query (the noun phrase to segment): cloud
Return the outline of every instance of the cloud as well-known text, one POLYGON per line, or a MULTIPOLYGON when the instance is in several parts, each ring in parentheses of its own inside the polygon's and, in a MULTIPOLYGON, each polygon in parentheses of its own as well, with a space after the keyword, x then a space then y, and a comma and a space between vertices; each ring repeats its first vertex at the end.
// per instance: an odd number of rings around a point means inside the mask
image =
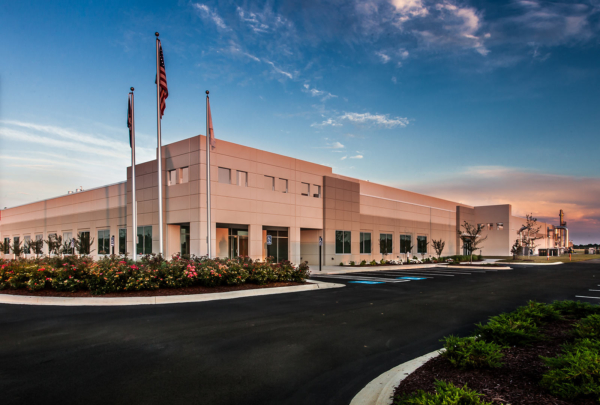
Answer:
POLYGON ((423 4, 422 0, 392 0, 391 3, 395 8, 399 15, 398 22, 400 25, 405 22, 412 18, 419 17, 424 17, 429 14, 429 10, 423 4))
POLYGON ((383 63, 385 64, 391 60, 391 57, 382 52, 376 52, 376 55, 379 56, 382 62, 383 63))
POLYGON ((199 3, 192 3, 192 5, 200 14, 204 18, 210 20, 219 28, 224 30, 229 29, 223 20, 223 19, 219 16, 217 12, 210 9, 207 5, 199 3))
POLYGON ((303 87, 302 91, 309 94, 313 97, 322 97, 321 100, 323 102, 329 99, 333 98, 337 98, 338 96, 328 92, 316 89, 317 88, 310 88, 310 84, 304 84, 303 87))
POLYGON ((343 156, 340 160, 343 160, 347 159, 347 156, 343 156))
POLYGON ((345 146, 339 142, 337 141, 330 144, 329 144, 328 148, 335 149, 341 149, 345 148, 345 146))
POLYGON ((269 64, 270 64, 275 72, 285 76, 289 78, 289 79, 293 79, 293 75, 291 73, 287 72, 284 71, 277 67, 273 62, 266 60, 264 61, 269 64))
POLYGON ((396 77, 392 77, 391 81, 395 84, 397 84, 397 78, 396 77))
MULTIPOLYGON (((318 127, 331 126, 335 127, 342 126, 342 121, 347 121, 354 124, 361 125, 375 126, 390 129, 398 126, 405 127, 409 124, 409 118, 397 117, 392 118, 387 114, 379 114, 347 112, 334 118, 330 118, 320 123, 315 123, 311 124, 311 127, 318 127)), ((347 136, 352 137, 349 133, 347 136)))
POLYGON ((568 223, 571 237, 578 243, 598 242, 600 235, 600 178, 559 175, 503 166, 475 166, 433 182, 420 182, 402 186, 414 191, 472 205, 512 204, 514 215, 523 216, 528 213, 556 224, 559 210, 564 209, 569 219, 568 223))
POLYGON ((363 159, 363 155, 362 155, 358 154, 360 155, 351 156, 350 159, 363 159))

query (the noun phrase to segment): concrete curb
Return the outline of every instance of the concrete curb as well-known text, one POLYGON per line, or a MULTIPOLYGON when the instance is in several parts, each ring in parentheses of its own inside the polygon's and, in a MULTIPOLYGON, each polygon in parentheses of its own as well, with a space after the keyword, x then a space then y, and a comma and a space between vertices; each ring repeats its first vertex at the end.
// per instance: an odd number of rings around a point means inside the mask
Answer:
POLYGON ((350 405, 390 405, 393 401, 392 397, 395 389, 400 383, 405 378, 421 366, 431 359, 440 355, 437 350, 424 355, 404 363, 382 374, 364 387, 352 400, 350 405))
POLYGON ((517 262, 515 263, 509 263, 512 264, 518 265, 535 266, 544 266, 557 265, 564 264, 563 262, 545 263, 528 263, 520 262, 522 263, 517 262))
POLYGON ((310 285, 268 288, 217 293, 186 295, 158 296, 150 297, 110 297, 106 298, 96 297, 46 297, 0 294, 0 304, 29 305, 64 306, 121 306, 144 305, 155 305, 181 303, 204 302, 210 301, 279 294, 345 287, 344 284, 331 283, 312 280, 307 280, 310 285))
POLYGON ((499 267, 501 266, 491 266, 487 265, 477 266, 456 266, 448 265, 447 268, 452 269, 477 269, 498 270, 512 270, 512 268, 507 266, 499 267))

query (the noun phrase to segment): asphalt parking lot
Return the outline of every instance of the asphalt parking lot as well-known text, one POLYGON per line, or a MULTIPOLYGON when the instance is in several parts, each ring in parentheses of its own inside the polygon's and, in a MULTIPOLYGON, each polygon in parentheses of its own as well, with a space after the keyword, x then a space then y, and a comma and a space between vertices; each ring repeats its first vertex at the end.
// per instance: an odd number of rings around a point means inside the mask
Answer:
MULTIPOLYGON (((344 288, 200 303, 129 307, 45 307, 0 305, 0 386, 3 404, 128 404, 135 403, 158 404, 346 404, 371 380, 394 366, 440 347, 439 339, 449 334, 468 334, 474 324, 500 312, 511 310, 531 299, 547 302, 557 299, 574 299, 578 296, 600 296, 589 289, 600 289, 600 263, 596 261, 550 266, 517 267, 509 271, 488 271, 426 272, 352 273, 353 279, 316 277, 320 280, 346 284, 344 288), (383 278, 375 284, 352 283, 360 278, 383 278), (420 280, 398 278, 413 277, 420 280)), ((600 302, 593 298, 578 298, 590 302, 600 302)))

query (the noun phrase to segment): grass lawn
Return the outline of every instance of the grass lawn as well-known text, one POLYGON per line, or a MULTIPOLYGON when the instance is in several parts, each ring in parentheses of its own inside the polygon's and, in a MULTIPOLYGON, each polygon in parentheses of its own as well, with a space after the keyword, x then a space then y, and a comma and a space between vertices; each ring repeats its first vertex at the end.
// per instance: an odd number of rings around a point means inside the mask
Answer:
MULTIPOLYGON (((516 260, 511 259, 500 260, 500 262, 515 263, 522 262, 531 263, 529 262, 542 263, 565 262, 569 262, 569 254, 559 256, 550 256, 548 261, 546 256, 517 256, 516 260)), ((600 254, 593 254, 595 255, 575 253, 571 255, 571 261, 574 262, 590 260, 595 259, 600 259, 600 254)))

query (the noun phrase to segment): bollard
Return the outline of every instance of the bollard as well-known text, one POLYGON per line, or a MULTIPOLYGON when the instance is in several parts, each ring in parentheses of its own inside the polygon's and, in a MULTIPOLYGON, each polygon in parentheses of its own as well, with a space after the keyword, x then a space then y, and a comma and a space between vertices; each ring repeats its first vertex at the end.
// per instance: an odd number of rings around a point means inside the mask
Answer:
POLYGON ((569 259, 571 262, 571 253, 569 253, 569 259))

